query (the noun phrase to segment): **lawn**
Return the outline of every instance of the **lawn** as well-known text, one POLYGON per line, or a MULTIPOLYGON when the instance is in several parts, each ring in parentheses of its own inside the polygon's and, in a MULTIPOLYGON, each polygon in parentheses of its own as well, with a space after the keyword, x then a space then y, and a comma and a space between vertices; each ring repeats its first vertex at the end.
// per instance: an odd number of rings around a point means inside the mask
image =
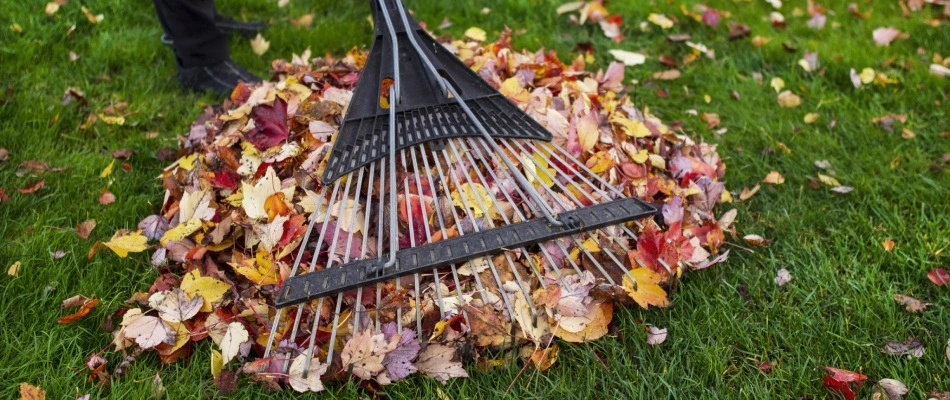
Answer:
MULTIPOLYGON (((626 68, 631 96, 667 122, 681 121, 684 132, 716 144, 727 165, 726 182, 737 201, 742 187, 753 187, 774 169, 786 178, 782 185, 765 184, 751 199, 721 206, 738 209, 739 234, 757 234, 775 240, 767 246, 750 248, 739 238, 729 238, 730 260, 709 270, 687 274, 667 309, 621 309, 615 316, 619 334, 587 345, 563 346, 557 365, 543 373, 522 369, 519 361, 442 385, 418 376, 385 388, 391 398, 713 398, 825 398, 822 365, 864 372, 874 382, 885 377, 900 380, 910 388, 909 398, 923 398, 929 390, 950 391, 950 361, 945 351, 950 334, 950 291, 927 280, 929 269, 950 267, 950 164, 943 158, 950 148, 950 80, 927 72, 937 52, 950 57, 948 21, 925 24, 941 12, 931 7, 904 17, 897 1, 857 2, 871 16, 860 20, 847 11, 847 1, 823 1, 829 20, 820 32, 809 28, 805 1, 787 1, 781 10, 788 27, 777 29, 767 19, 773 8, 765 1, 709 1, 707 5, 732 13, 715 29, 682 15, 680 4, 692 7, 697 1, 611 1, 607 9, 624 17, 622 42, 611 42, 596 25, 576 26, 554 12, 561 0, 456 2, 408 0, 408 6, 433 29, 447 16, 453 25, 435 33, 459 36, 472 25, 488 31, 490 41, 506 26, 527 31, 515 36, 515 48, 549 48, 568 61, 578 42, 592 41, 598 67, 606 68, 612 48, 648 54, 647 63, 626 68), (665 38, 669 33, 687 33, 716 52, 715 59, 700 57, 671 82, 652 79, 661 54, 680 60, 692 50, 665 38), (907 359, 881 353, 882 344, 917 336, 927 349, 921 358, 907 359), (886 74, 894 83, 854 88, 848 72, 869 67, 886 74), (835 179, 855 190, 840 194, 817 182, 816 160, 829 160, 835 179), (799 107, 780 108, 770 81, 777 76, 803 100, 799 107), (890 25, 909 35, 886 46, 875 46, 872 30, 890 25), (899 292, 932 304, 923 313, 910 313, 892 299, 899 292), (645 323, 669 329, 669 340, 656 347, 645 344, 645 323), (664 13, 680 21, 667 31, 647 22, 650 32, 639 29, 650 13, 664 13), (741 40, 728 40, 726 21, 748 23, 753 35, 741 40), (890 133, 871 121, 886 114, 906 114, 890 133), (798 64, 806 52, 817 52, 821 71, 807 72, 798 64), (711 129, 695 114, 718 113, 722 124, 711 129), (781 267, 791 272, 792 280, 781 288, 772 281, 781 267), (772 39, 760 48, 750 43, 756 35, 772 39), (756 367, 765 360, 774 365, 768 374, 756 367), (897 245, 888 253, 881 244, 887 238, 897 245), (814 123, 803 122, 807 113, 820 114, 814 123)), ((177 87, 172 53, 159 42, 160 30, 150 1, 73 0, 49 17, 42 2, 7 2, 0 11, 0 147, 9 150, 9 160, 0 161, 0 186, 10 198, 0 202, 0 267, 20 262, 19 278, 0 274, 0 398, 17 398, 21 381, 39 385, 52 398, 146 398, 158 371, 170 398, 214 397, 206 340, 188 361, 163 366, 153 354, 139 360, 106 390, 86 381, 83 360, 109 344, 111 336, 100 328, 107 314, 122 305, 132 292, 149 287, 156 274, 144 252, 122 260, 105 251, 89 261, 86 255, 95 240, 107 240, 117 229, 132 228, 162 202, 160 149, 177 147, 177 139, 206 105, 222 100, 216 96, 185 93, 177 87), (103 302, 79 323, 59 326, 61 300, 76 294, 94 295, 103 302), (122 126, 98 122, 81 130, 88 114, 124 102, 131 113, 122 126), (99 178, 117 149, 132 149, 130 168, 99 178), (30 159, 64 170, 18 175, 17 166, 30 159), (90 218, 99 222, 88 241, 76 236, 73 227, 90 218), (81 89, 88 103, 60 103, 67 86, 81 89), (97 199, 106 187, 118 200, 102 206, 97 199), (105 17, 91 25, 79 6, 105 17), (42 179, 45 186, 32 194, 17 193, 42 179), (59 260, 49 254, 59 249, 67 253, 59 260)), ((369 6, 363 1, 294 1, 280 9, 275 1, 221 0, 219 7, 225 15, 269 21, 270 51, 257 57, 245 38, 232 39, 233 59, 264 76, 273 58, 287 58, 309 47, 315 56, 370 44, 369 6), (295 27, 289 20, 311 12, 316 15, 310 28, 295 27)), ((272 393, 243 380, 234 398, 295 398, 294 392, 272 393)), ((356 385, 335 385, 326 395, 351 398, 364 394, 356 385)))

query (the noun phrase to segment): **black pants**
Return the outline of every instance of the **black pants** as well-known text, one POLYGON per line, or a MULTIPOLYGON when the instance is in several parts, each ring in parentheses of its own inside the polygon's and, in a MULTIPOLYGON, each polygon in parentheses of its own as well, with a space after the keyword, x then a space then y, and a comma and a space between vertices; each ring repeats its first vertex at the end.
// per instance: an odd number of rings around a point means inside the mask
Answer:
POLYGON ((214 0, 154 0, 158 18, 165 33, 174 41, 173 46, 177 61, 180 67, 188 67, 213 65, 229 59, 228 37, 217 29, 214 22, 217 15, 214 0))

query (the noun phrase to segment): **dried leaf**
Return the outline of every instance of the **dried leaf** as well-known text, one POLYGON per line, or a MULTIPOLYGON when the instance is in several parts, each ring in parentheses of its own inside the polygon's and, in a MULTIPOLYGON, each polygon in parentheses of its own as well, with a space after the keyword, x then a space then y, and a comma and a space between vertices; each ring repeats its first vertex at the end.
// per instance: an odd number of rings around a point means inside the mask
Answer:
POLYGON ((323 384, 320 378, 327 372, 328 365, 323 363, 317 358, 312 358, 308 366, 307 358, 309 354, 307 351, 295 357, 288 371, 288 380, 291 387, 298 392, 319 392, 324 390, 323 384), (303 376, 306 370, 306 377, 303 376))
POLYGON ((200 310, 203 304, 203 299, 199 296, 195 296, 191 298, 182 290, 176 287, 169 291, 157 292, 149 298, 149 306, 158 311, 161 318, 168 322, 183 322, 195 316, 200 310))
POLYGON ((100 194, 98 200, 100 204, 105 205, 113 204, 116 200, 116 196, 106 189, 103 189, 100 194))
POLYGON ((909 391, 905 384, 897 380, 885 378, 880 380, 877 385, 876 391, 872 396, 872 400, 902 400, 903 396, 909 391))
POLYGON ((648 331, 647 336, 646 343, 652 346, 655 346, 663 343, 667 338, 668 332, 667 328, 658 328, 652 325, 647 328, 648 331))
POLYGON ((19 261, 15 261, 15 262, 11 264, 7 271, 7 275, 10 276, 15 277, 19 276, 21 266, 21 262, 19 261))
POLYGON ((88 239, 90 232, 96 227, 97 223, 95 219, 91 219, 82 222, 77 225, 76 232, 79 237, 83 239, 88 239))
POLYGON ((887 252, 892 252, 896 244, 894 241, 889 238, 886 238, 882 243, 882 245, 883 249, 887 252))
POLYGON ((767 175, 763 180, 764 183, 776 184, 781 184, 785 182, 785 179, 783 175, 777 171, 772 170, 767 175))
POLYGON ((639 53, 615 49, 613 49, 608 51, 616 60, 622 62, 626 66, 634 66, 642 64, 646 61, 646 56, 639 53))
POLYGON ((223 363, 226 364, 232 360, 239 353, 241 345, 249 339, 249 335, 245 327, 239 322, 232 322, 227 325, 227 329, 219 345, 222 351, 223 363))
POLYGON ((801 103, 801 98, 797 95, 788 90, 780 92, 777 98, 778 104, 782 107, 791 108, 798 107, 801 103))
POLYGON ((147 238, 141 234, 141 231, 124 233, 118 232, 112 237, 110 241, 101 243, 110 249, 121 258, 127 257, 129 253, 135 253, 144 251, 148 248, 147 244, 147 238))
POLYGON ((787 269, 783 268, 777 272, 777 276, 773 279, 777 286, 783 286, 789 282, 792 278, 790 273, 787 269))
POLYGON ((743 240, 747 243, 754 246, 763 246, 767 245, 771 243, 772 239, 768 239, 756 234, 748 234, 743 237, 743 240))
POLYGON ((922 312, 931 304, 925 303, 912 297, 901 294, 895 294, 894 298, 899 304, 904 305, 906 310, 909 312, 922 312))
POLYGON ((635 282, 631 280, 629 275, 624 274, 622 282, 622 286, 628 295, 638 304, 646 310, 650 306, 665 307, 670 305, 666 292, 657 284, 663 279, 649 268, 638 268, 630 271, 630 275, 632 275, 635 282))
POLYGON ((371 379, 384 370, 383 360, 388 353, 395 349, 397 341, 387 341, 383 333, 373 334, 372 330, 367 329, 351 337, 345 344, 340 354, 342 366, 347 369, 352 368, 353 375, 366 380, 371 379))
POLYGON ((652 23, 664 29, 669 29, 674 25, 673 21, 669 19, 669 18, 662 14, 650 13, 647 19, 652 23))
POLYGON ((879 46, 887 46, 900 35, 901 32, 897 29, 892 27, 881 27, 883 28, 878 28, 873 31, 872 36, 875 43, 879 46))
POLYGON ((425 348, 419 356, 416 366, 422 373, 437 379, 445 385, 450 378, 459 377, 468 377, 467 373, 460 362, 454 360, 456 352, 454 348, 440 344, 432 344, 425 348))
POLYGON ((173 344, 176 338, 175 331, 159 318, 151 316, 140 316, 129 323, 125 328, 125 337, 129 339, 134 339, 139 346, 144 349, 149 349, 157 346, 163 343, 173 344))
POLYGON ((45 391, 39 387, 30 384, 25 382, 20 382, 20 400, 45 400, 45 391))
POLYGON ((924 347, 922 342, 918 339, 914 337, 909 337, 903 342, 887 342, 880 350, 886 354, 897 356, 902 356, 906 355, 908 359, 923 357, 924 351, 924 347))
POLYGON ((477 41, 481 42, 487 40, 486 33, 485 31, 477 27, 470 27, 464 32, 464 36, 477 41))
POLYGON ((256 55, 261 56, 266 53, 269 48, 270 42, 264 39, 262 35, 258 33, 255 38, 251 39, 250 42, 252 50, 256 55))
POLYGON ((824 366, 823 368, 832 375, 824 377, 823 385, 833 392, 842 394, 848 400, 854 400, 856 397, 856 390, 867 380, 867 376, 862 374, 846 370, 824 366))
POLYGON ((194 269, 182 279, 180 287, 186 293, 193 298, 200 296, 203 300, 203 305, 199 312, 209 312, 213 311, 212 304, 221 300, 223 295, 231 289, 231 285, 211 277, 202 277, 197 269, 194 269))

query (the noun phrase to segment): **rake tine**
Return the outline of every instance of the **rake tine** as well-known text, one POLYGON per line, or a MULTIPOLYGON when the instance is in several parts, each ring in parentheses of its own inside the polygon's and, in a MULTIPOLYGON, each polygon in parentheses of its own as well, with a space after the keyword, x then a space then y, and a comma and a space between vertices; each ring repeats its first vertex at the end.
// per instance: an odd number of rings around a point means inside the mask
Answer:
MULTIPOLYGON (((499 294, 508 313, 511 321, 515 321, 513 309, 507 294, 503 288, 503 285, 490 257, 483 257, 490 268, 499 290, 499 294)), ((460 197, 466 216, 472 220, 473 230, 478 231, 476 220, 472 214, 465 196, 460 195, 460 197)), ((457 188, 461 187, 458 178, 454 169, 449 169, 450 177, 457 188)), ((447 166, 452 164, 446 151, 442 148, 441 152, 447 166)), ((479 274, 473 267, 472 274, 479 286, 481 286, 480 281, 479 274)), ((488 302, 488 298, 483 287, 479 288, 482 293, 484 301, 488 302)), ((463 235, 461 228, 458 235, 463 235)), ((461 220, 456 219, 457 223, 461 220)))
MULTIPOLYGON (((407 220, 409 228, 408 231, 411 246, 416 246, 416 239, 413 227, 413 217, 412 215, 409 186, 408 182, 409 170, 405 155, 406 151, 404 149, 400 151, 400 156, 403 167, 407 172, 404 176, 403 181, 404 199, 407 209, 407 220)), ((413 274, 416 318, 417 337, 422 337, 422 317, 420 291, 420 284, 419 273, 413 274)), ((390 212, 397 212, 401 210, 394 210, 390 212)))
MULTIPOLYGON (((417 177, 424 176, 428 176, 428 171, 424 174, 420 173, 415 147, 411 147, 410 150, 413 169, 417 178, 416 180, 416 189, 419 196, 422 197, 423 189, 420 181, 417 177)), ((437 297, 440 319, 444 314, 444 305, 441 287, 441 279, 437 269, 433 269, 432 271, 435 284, 435 290, 437 297)), ((420 203, 420 207, 422 211, 424 221, 423 225, 427 243, 431 241, 431 235, 428 212, 424 203, 420 203)))
MULTIPOLYGON (((375 180, 375 163, 370 165, 370 170, 368 180, 366 186, 366 190, 363 227, 362 247, 360 259, 365 259, 368 251, 368 233, 370 224, 369 221, 370 217, 371 201, 373 189, 373 184, 375 180)), ((363 287, 361 286, 357 288, 356 303, 354 309, 354 326, 359 327, 360 325, 360 309, 362 306, 362 301, 363 287)), ((359 186, 358 190, 362 188, 359 186)))
MULTIPOLYGON (((377 212, 378 216, 377 227, 377 256, 381 258, 383 251, 383 221, 385 174, 386 165, 380 160, 380 176, 379 174, 380 181, 378 193, 378 207, 377 212)), ((382 299, 381 295, 382 289, 382 283, 376 283, 376 298, 375 323, 375 330, 378 334, 381 325, 379 309, 382 299)))
MULTIPOLYGON (((431 191, 434 203, 435 217, 439 227, 440 233, 444 238, 447 234, 443 217, 439 198, 440 198, 432 181, 432 179, 428 179, 428 183, 431 191)), ((462 293, 460 281, 457 272, 457 268, 455 264, 451 264, 450 267, 455 285, 456 289, 456 294, 459 301, 459 309, 463 314, 467 327, 471 326, 467 312, 464 308, 465 302, 462 293)), ((427 158, 423 155, 422 161, 428 177, 431 170, 427 158)), ((442 318, 446 317, 443 313, 442 318)), ((441 169, 439 169, 439 173, 441 174, 441 169)))
MULTIPOLYGON (((527 299, 527 303, 533 316, 537 315, 537 311, 531 297, 530 288, 526 287, 507 250, 503 253, 514 276, 520 289, 527 299)), ((494 195, 489 195, 492 204, 503 220, 505 224, 511 224, 507 217, 503 213, 494 195)), ((481 182, 488 182, 474 163, 469 167, 474 171, 481 182)), ((488 213, 488 209, 483 202, 480 196, 473 196, 485 215, 488 213)), ((461 158, 453 141, 448 141, 450 147, 457 160, 461 161, 461 158)), ((490 228, 495 228, 494 222, 490 217, 486 219, 490 228)), ((469 185, 474 184, 467 173, 464 176, 469 185)), ((523 248, 520 249, 527 255, 527 250, 523 248)), ((459 197, 464 199, 464 196, 459 197)))

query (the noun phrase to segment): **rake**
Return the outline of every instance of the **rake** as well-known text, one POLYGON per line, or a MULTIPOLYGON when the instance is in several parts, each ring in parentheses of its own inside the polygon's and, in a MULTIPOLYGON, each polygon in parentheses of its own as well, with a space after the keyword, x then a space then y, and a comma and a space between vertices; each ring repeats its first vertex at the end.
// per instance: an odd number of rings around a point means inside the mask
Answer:
POLYGON ((363 327, 379 330, 382 323, 395 322, 398 330, 415 329, 417 338, 425 338, 423 326, 455 316, 471 327, 469 303, 494 308, 515 325, 515 298, 525 300, 534 319, 539 311, 532 301, 532 291, 564 280, 566 274, 593 273, 598 281, 618 285, 624 276, 635 283, 626 254, 635 235, 626 224, 657 213, 654 207, 625 195, 552 141, 552 135, 437 42, 407 12, 400 0, 371 0, 375 20, 373 44, 320 179, 322 185, 289 278, 282 283, 276 301, 277 311, 263 355, 306 347, 305 377, 314 356, 333 366, 338 336, 363 327), (582 243, 593 238, 611 243, 595 255, 582 243))

